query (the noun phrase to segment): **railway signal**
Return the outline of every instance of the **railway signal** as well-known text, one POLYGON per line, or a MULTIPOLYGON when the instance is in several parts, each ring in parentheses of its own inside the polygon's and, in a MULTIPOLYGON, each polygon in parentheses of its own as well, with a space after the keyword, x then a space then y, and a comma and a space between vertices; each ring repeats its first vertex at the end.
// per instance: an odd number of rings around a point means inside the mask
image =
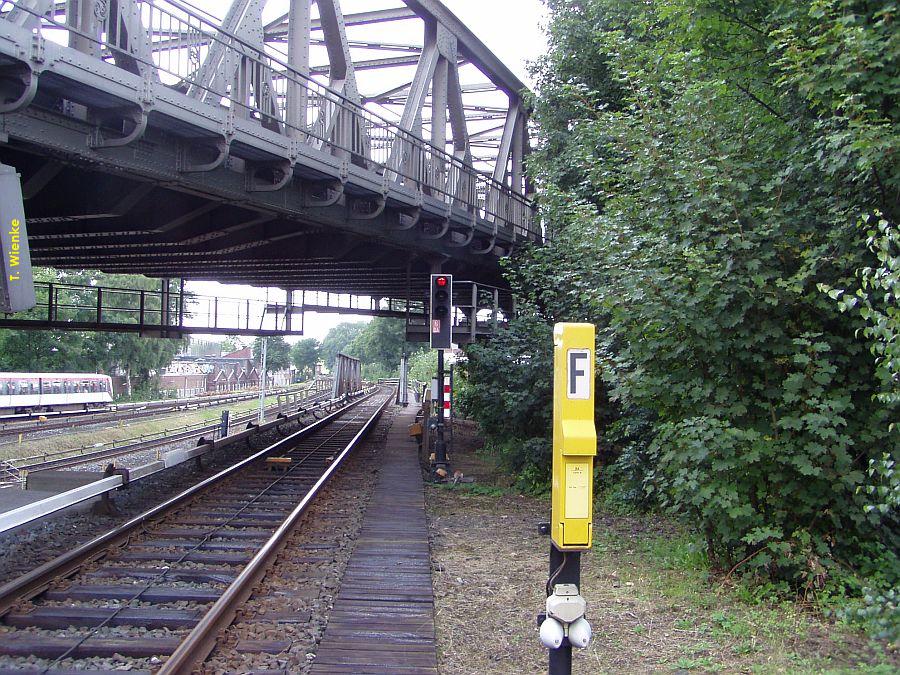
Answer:
MULTIPOLYGON (((453 312, 452 301, 452 275, 444 274, 431 274, 429 313, 430 339, 431 348, 438 350, 438 366, 437 379, 440 384, 444 382, 444 349, 451 349, 453 312)), ((444 388, 439 385, 437 400, 435 454, 435 473, 438 479, 443 480, 449 474, 446 446, 444 438, 444 388)))
POLYGON ((554 328, 553 447, 551 521, 543 533, 551 535, 550 560, 550 576, 547 585, 546 612, 540 616, 540 635, 542 643, 549 649, 549 675, 571 674, 572 647, 585 648, 591 639, 591 628, 584 616, 586 604, 580 593, 580 552, 591 548, 592 539, 593 487, 593 459, 596 454, 597 441, 594 417, 595 327, 591 324, 558 323, 554 328))
POLYGON ((432 349, 450 349, 452 340, 452 276, 444 274, 431 274, 430 329, 430 344, 432 349))

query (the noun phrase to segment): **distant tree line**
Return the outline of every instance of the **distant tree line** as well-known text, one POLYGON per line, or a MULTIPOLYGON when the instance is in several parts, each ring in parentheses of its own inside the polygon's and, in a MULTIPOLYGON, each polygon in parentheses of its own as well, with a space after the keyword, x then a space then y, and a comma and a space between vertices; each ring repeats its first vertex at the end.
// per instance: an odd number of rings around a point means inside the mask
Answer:
MULTIPOLYGON (((344 322, 332 328, 323 340, 319 348, 318 357, 330 369, 338 354, 343 353, 361 360, 363 378, 371 380, 398 376, 400 360, 403 353, 412 354, 421 352, 424 348, 419 344, 407 343, 405 336, 405 324, 403 320, 377 317, 366 323, 358 323, 344 322)), ((306 341, 301 341, 294 345, 295 365, 300 367, 296 359, 299 354, 310 354, 311 345, 300 346, 306 341)))

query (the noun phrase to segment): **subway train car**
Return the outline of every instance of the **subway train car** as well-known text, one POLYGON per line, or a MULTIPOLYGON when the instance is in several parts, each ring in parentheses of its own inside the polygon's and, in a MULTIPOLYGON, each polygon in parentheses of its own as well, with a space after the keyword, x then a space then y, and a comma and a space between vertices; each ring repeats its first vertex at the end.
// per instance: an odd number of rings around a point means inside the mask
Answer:
POLYGON ((98 374, 66 373, 22 373, 0 372, 0 415, 21 414, 44 412, 59 413, 109 408, 112 401, 112 382, 110 376, 98 374))

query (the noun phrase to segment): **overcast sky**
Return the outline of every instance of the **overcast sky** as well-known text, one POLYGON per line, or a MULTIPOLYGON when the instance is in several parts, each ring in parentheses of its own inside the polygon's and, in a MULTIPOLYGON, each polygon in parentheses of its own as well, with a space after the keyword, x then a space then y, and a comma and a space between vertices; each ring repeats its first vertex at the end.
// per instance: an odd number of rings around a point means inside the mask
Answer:
MULTIPOLYGON (((542 28, 545 21, 545 8, 539 0, 443 0, 444 4, 458 17, 525 83, 531 85, 527 63, 535 59, 545 51, 546 43, 542 28)), ((226 286, 209 282, 189 282, 188 288, 199 295, 266 299, 266 290, 242 286, 226 286)), ((321 340, 333 326, 344 321, 368 321, 368 318, 334 314, 316 314, 308 311, 304 317, 304 335, 321 340)), ((349 13, 388 6, 383 0, 344 0, 341 4, 344 12, 349 13)), ((223 0, 194 0, 193 4, 200 6, 221 18, 228 4, 223 0)), ((283 300, 284 293, 274 288, 268 295, 269 300, 283 300)), ((268 10, 278 10, 276 0, 268 10)), ((300 338, 289 338, 290 343, 300 338)))
POLYGON ((444 4, 449 8, 516 74, 527 84, 531 85, 531 79, 528 73, 527 62, 535 59, 545 51, 546 41, 542 28, 546 17, 545 6, 538 0, 444 0, 444 4))

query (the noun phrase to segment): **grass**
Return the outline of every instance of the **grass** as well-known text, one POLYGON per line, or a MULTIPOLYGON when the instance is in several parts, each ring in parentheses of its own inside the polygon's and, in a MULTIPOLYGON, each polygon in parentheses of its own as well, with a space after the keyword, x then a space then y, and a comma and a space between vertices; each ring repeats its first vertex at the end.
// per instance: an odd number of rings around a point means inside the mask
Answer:
MULTIPOLYGON (((258 405, 258 398, 224 405, 194 410, 184 411, 159 417, 140 418, 131 422, 125 420, 111 423, 107 426, 83 431, 61 432, 39 438, 25 439, 19 444, 13 436, 11 441, 0 445, 0 460, 26 457, 71 450, 71 454, 79 454, 80 448, 89 448, 99 443, 108 443, 156 434, 164 431, 177 429, 188 425, 219 420, 223 410, 229 409, 233 415, 256 409, 258 405)), ((266 405, 274 405, 277 401, 277 395, 266 398, 266 405)))
MULTIPOLYGON (((603 559, 604 566, 615 568, 623 589, 659 610, 673 615, 669 629, 678 639, 677 655, 673 655, 660 665, 668 670, 696 672, 739 671, 759 673, 870 673, 875 675, 898 672, 897 655, 883 643, 870 640, 860 632, 844 625, 830 623, 811 608, 788 601, 768 600, 744 585, 724 586, 718 578, 711 575, 702 543, 697 537, 676 529, 663 533, 646 531, 646 518, 626 518, 624 524, 639 524, 639 528, 603 527, 600 523, 622 522, 621 516, 597 515, 594 552, 603 559)), ((647 630, 642 626, 633 628, 633 634, 641 635, 647 630)))
POLYGON ((514 490, 497 486, 477 483, 461 483, 457 484, 449 483, 437 483, 436 488, 468 494, 492 497, 501 497, 505 495, 514 494, 514 490))
MULTIPOLYGON (((735 582, 722 583, 722 578, 711 572, 703 541, 665 517, 600 506, 594 518, 594 550, 582 556, 581 590, 588 602, 588 618, 595 630, 592 645, 576 654, 575 673, 719 672, 734 673, 857 673, 880 675, 900 672, 898 653, 852 627, 830 621, 812 607, 776 598, 775 588, 735 582)), ((435 536, 435 557, 447 570, 435 576, 442 672, 465 675, 476 672, 545 672, 546 654, 537 644, 533 616, 543 602, 547 539, 537 534, 535 525, 549 518, 549 497, 532 498, 521 494, 495 465, 497 457, 477 452, 476 437, 457 432, 458 443, 452 466, 477 479, 475 484, 429 486, 427 495, 435 536), (482 626, 495 624, 500 611, 514 613, 486 644, 482 626), (496 664, 497 643, 507 644, 503 669, 496 664), (457 575, 467 579, 465 587, 454 583, 457 575), (481 615, 472 607, 483 606, 481 615)))

